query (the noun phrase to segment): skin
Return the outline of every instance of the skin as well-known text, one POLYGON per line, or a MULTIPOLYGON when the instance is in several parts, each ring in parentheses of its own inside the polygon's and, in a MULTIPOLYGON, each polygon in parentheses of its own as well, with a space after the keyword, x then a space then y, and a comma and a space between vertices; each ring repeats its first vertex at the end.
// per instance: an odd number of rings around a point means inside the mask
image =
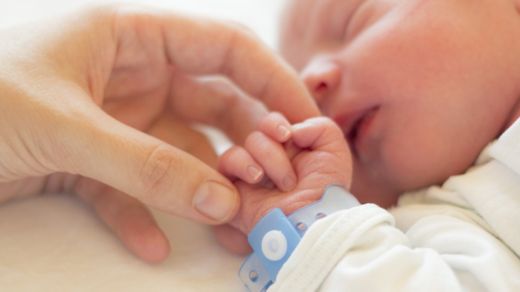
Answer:
POLYGON ((215 157, 206 140, 188 127, 194 122, 208 124, 221 128, 239 144, 266 112, 264 106, 283 112, 294 123, 319 113, 304 85, 293 70, 256 39, 250 32, 231 24, 187 17, 173 13, 156 11, 140 7, 110 6, 91 10, 22 27, 0 31, 0 121, 0 193, 3 201, 13 197, 63 191, 77 195, 92 206, 99 216, 133 253, 149 262, 160 262, 168 256, 170 245, 145 206, 208 224, 219 224, 231 220, 238 211, 240 202, 236 189, 230 181, 214 169, 215 157))
POLYGON ((250 252, 244 233, 248 234, 257 222, 275 206, 281 208, 284 213, 288 214, 319 199, 327 185, 339 185, 349 188, 351 180, 352 164, 349 148, 341 130, 332 120, 324 117, 313 118, 297 124, 292 125, 281 115, 277 113, 272 113, 260 121, 258 130, 248 136, 243 147, 235 146, 222 155, 219 160, 219 170, 234 182, 241 195, 241 205, 236 217, 228 225, 224 225, 217 228, 217 238, 222 245, 234 252, 242 254, 250 252), (253 175, 249 170, 252 165, 260 170, 260 176, 253 175), (281 135, 280 126, 284 127, 289 131, 281 135), (291 177, 293 184, 286 184, 287 177, 291 177))
MULTIPOLYGON (((520 36, 520 1, 502 0, 461 1, 393 0, 292 0, 284 16, 280 43, 282 54, 297 69, 324 114, 335 120, 342 129, 352 153, 352 183, 350 190, 362 202, 374 202, 386 208, 396 204, 398 197, 404 192, 441 183, 450 176, 462 173, 471 166, 485 146, 496 138, 520 116, 520 39, 511 36, 520 36), (355 127, 358 117, 362 122, 355 127)), ((247 197, 257 197, 257 192, 247 188, 241 195, 244 199, 240 210, 249 209, 249 213, 239 212, 239 218, 232 221, 233 228, 223 227, 217 233, 221 242, 232 251, 243 253, 250 252, 244 237, 236 229, 246 234, 267 211, 278 206, 290 214, 290 206, 299 202, 298 198, 275 201, 270 197, 246 207, 247 197)), ((250 161, 234 162, 224 156, 222 168, 235 170, 234 176, 243 175, 250 161)), ((249 154, 255 156, 259 149, 247 149, 249 154)), ((276 159, 259 156, 257 162, 276 159)), ((284 175, 291 175, 293 170, 286 168, 284 175)), ((284 163, 279 159, 276 163, 283 169, 284 163)), ((242 183, 252 181, 242 178, 242 183)), ((279 186, 278 194, 284 194, 279 186)))
POLYGON ((386 207, 394 205, 400 193, 443 182, 449 176, 461 173, 471 165, 485 146, 500 135, 519 116, 520 78, 520 41, 512 36, 520 35, 520 19, 518 13, 518 1, 447 1, 405 0, 401 1, 357 0, 302 0, 292 1, 285 15, 281 41, 283 55, 300 71, 302 77, 324 114, 334 119, 343 127, 348 139, 349 131, 345 121, 368 108, 377 108, 376 113, 360 135, 350 142, 353 154, 354 169, 352 191, 362 202, 374 202, 386 207))

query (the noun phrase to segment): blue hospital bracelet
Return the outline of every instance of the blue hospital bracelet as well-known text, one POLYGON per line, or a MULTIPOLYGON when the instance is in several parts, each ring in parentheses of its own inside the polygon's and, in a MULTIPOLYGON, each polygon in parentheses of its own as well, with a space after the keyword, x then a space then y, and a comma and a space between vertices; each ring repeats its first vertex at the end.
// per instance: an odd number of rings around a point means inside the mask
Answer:
POLYGON ((245 260, 240 269, 239 276, 247 289, 254 292, 261 291, 266 291, 275 280, 279 271, 292 253, 309 227, 318 220, 338 211, 343 210, 359 205, 355 197, 342 187, 336 185, 332 185, 327 187, 321 200, 300 209, 296 211, 288 217, 278 208, 274 209, 262 218, 255 226, 248 236, 249 243, 253 249, 253 253, 245 260))

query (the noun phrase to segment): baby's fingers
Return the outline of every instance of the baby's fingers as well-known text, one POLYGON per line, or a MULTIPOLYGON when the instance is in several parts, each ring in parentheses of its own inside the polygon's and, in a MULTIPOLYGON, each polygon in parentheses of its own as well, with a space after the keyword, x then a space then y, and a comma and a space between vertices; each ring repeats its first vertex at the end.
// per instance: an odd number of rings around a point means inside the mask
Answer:
POLYGON ((291 136, 291 126, 289 122, 281 113, 273 112, 268 115, 261 120, 259 124, 259 130, 272 139, 280 143, 287 142, 291 136))
POLYGON ((266 174, 279 189, 283 191, 290 191, 297 185, 297 178, 290 159, 283 146, 270 138, 263 133, 258 131, 253 133, 246 139, 245 146, 246 149, 251 155, 263 168, 266 174))
POLYGON ((330 119, 323 117, 318 117, 309 119, 301 123, 293 125, 292 140, 299 148, 307 148, 335 153, 341 152, 350 155, 348 145, 345 140, 342 130, 330 119))
POLYGON ((264 175, 262 168, 252 157, 244 148, 238 146, 234 146, 227 151, 220 157, 218 168, 220 172, 229 178, 237 178, 242 180, 248 183, 253 184, 258 183, 264 175))

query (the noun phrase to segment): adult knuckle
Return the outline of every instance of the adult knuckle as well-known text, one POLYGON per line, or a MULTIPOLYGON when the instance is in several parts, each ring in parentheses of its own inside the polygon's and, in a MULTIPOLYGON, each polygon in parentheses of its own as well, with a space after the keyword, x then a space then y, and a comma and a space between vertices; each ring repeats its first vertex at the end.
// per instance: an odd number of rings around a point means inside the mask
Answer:
POLYGON ((144 186, 145 191, 150 195, 163 192, 171 187, 173 183, 173 178, 170 176, 174 166, 178 164, 177 159, 169 147, 163 145, 159 145, 152 148, 149 152, 140 172, 140 178, 144 186))
POLYGON ((224 74, 232 77, 235 72, 233 70, 233 66, 231 66, 233 53, 236 48, 243 48, 249 45, 251 37, 236 25, 229 22, 227 23, 217 23, 221 31, 225 32, 227 44, 221 48, 224 48, 220 53, 220 66, 219 71, 224 74))

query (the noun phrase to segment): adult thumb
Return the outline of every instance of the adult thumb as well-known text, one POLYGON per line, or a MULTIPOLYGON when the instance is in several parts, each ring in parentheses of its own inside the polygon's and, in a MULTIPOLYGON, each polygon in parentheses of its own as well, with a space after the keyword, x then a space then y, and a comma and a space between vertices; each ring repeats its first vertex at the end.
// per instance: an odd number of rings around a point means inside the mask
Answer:
POLYGON ((233 218, 239 207, 239 197, 235 188, 228 180, 213 169, 196 158, 164 142, 119 122, 96 107, 95 113, 89 116, 88 121, 78 118, 69 131, 64 131, 60 140, 68 141, 65 146, 67 159, 56 165, 63 165, 63 171, 75 173, 97 180, 132 196, 149 206, 173 214, 211 224, 217 224, 226 222, 233 218))

